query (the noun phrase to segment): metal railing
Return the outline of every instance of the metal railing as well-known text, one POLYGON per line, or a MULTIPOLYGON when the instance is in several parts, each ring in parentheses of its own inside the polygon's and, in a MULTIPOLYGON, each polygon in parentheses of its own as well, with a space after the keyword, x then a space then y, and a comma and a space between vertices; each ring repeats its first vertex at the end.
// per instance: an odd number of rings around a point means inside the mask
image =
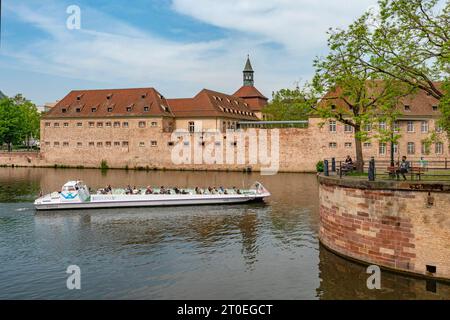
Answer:
MULTIPOLYGON (((400 161, 396 159, 392 168, 390 160, 378 160, 372 159, 364 161, 363 172, 358 174, 354 174, 356 169, 354 165, 350 169, 343 159, 338 158, 324 159, 324 175, 333 175, 341 177, 351 175, 358 175, 364 177, 373 175, 373 181, 377 178, 386 179, 392 179, 397 178, 397 173, 400 161)), ((445 158, 442 160, 419 160, 421 159, 407 160, 410 168, 406 174, 408 176, 412 179, 424 180, 450 180, 450 159, 445 158)))

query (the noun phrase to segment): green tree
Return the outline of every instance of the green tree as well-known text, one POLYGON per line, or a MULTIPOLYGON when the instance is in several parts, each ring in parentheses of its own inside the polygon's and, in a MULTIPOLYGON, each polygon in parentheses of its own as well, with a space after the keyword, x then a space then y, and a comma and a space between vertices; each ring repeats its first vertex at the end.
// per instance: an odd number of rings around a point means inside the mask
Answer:
POLYGON ((17 144, 21 144, 25 141, 28 146, 31 138, 39 138, 39 131, 40 115, 35 105, 21 96, 22 95, 17 95, 13 98, 7 98, 0 100, 0 144, 8 144, 8 151, 12 151, 12 145, 17 144))
POLYGON ((282 89, 272 94, 272 101, 263 109, 263 113, 268 116, 271 120, 279 121, 288 120, 306 120, 311 113, 311 108, 305 104, 305 97, 299 88, 293 90, 289 89, 282 89))
POLYGON ((17 106, 22 110, 23 119, 22 132, 23 132, 26 145, 29 149, 30 145, 31 139, 39 139, 40 133, 40 114, 35 105, 29 101, 25 101, 17 106))
POLYGON ((435 0, 379 0, 379 12, 368 12, 363 15, 341 33, 342 42, 346 46, 360 49, 364 54, 354 55, 355 63, 362 67, 367 68, 388 78, 395 79, 417 89, 421 89, 440 101, 440 108, 442 112, 442 125, 450 134, 450 90, 450 2, 435 0))
POLYGON ((361 47, 349 45, 346 41, 344 32, 330 30, 328 44, 330 51, 326 57, 318 58, 314 61, 316 72, 312 83, 304 94, 309 94, 309 103, 319 116, 326 120, 333 119, 342 123, 352 128, 354 135, 357 171, 362 172, 364 164, 362 148, 362 143, 374 138, 384 142, 397 140, 399 136, 394 133, 394 122, 398 114, 396 107, 400 98, 412 92, 413 88, 396 79, 389 78, 363 65, 357 63, 357 57, 364 55, 361 47), (377 133, 371 136, 366 128, 372 129, 377 133))

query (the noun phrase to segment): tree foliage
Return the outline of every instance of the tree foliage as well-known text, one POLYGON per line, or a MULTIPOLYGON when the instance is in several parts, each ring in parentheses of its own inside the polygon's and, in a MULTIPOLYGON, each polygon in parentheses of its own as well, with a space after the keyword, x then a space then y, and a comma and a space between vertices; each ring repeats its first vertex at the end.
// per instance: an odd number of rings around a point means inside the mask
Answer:
POLYGON ((353 56, 358 66, 363 66, 377 73, 383 74, 387 78, 398 80, 414 88, 426 91, 429 95, 439 100, 442 113, 442 125, 450 134, 450 105, 449 101, 450 63, 450 1, 428 0, 379 0, 379 12, 368 11, 346 29, 340 32, 342 45, 351 48, 359 48, 358 52, 364 53, 353 56), (437 83, 439 81, 445 85, 437 83))
POLYGON ((5 98, 0 101, 0 145, 7 144, 10 151, 12 146, 24 143, 28 145, 31 138, 38 138, 40 129, 40 115, 35 105, 19 94, 12 98, 5 98))
POLYGON ((282 89, 274 93, 272 97, 272 101, 264 108, 263 113, 269 116, 270 119, 275 121, 292 120, 306 120, 311 113, 311 108, 305 104, 305 98, 303 94, 299 88, 293 89, 282 89))

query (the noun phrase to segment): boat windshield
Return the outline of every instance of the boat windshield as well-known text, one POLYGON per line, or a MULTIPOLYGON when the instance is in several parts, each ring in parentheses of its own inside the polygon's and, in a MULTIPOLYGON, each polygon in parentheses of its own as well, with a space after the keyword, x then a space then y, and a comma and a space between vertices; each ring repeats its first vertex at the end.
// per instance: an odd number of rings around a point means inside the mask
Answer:
POLYGON ((73 186, 64 186, 62 189, 63 192, 72 192, 76 191, 75 187, 73 186))

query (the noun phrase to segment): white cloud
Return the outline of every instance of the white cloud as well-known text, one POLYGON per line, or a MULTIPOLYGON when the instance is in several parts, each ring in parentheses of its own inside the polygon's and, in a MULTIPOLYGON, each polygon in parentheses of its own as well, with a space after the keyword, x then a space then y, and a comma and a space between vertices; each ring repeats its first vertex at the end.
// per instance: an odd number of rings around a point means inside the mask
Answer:
POLYGON ((347 25, 358 16, 377 2, 373 0, 252 0, 173 0, 173 7, 177 12, 188 15, 206 23, 217 26, 259 36, 268 41, 278 42, 293 53, 301 53, 302 50, 322 47, 326 40, 326 32, 329 27, 343 27, 347 25))
POLYGON ((34 25, 47 35, 35 40, 29 46, 22 48, 5 46, 4 54, 14 61, 17 66, 38 72, 94 81, 109 82, 113 86, 154 86, 167 96, 193 95, 203 87, 229 92, 236 90, 241 84, 241 72, 246 54, 251 53, 256 73, 257 86, 268 96, 273 90, 292 85, 295 80, 308 78, 312 71, 311 64, 313 57, 325 48, 326 40, 325 31, 330 26, 346 25, 376 0, 347 0, 346 5, 353 4, 352 10, 345 8, 340 0, 315 1, 311 0, 260 0, 256 1, 236 0, 173 0, 173 9, 180 13, 218 27, 230 30, 232 34, 221 39, 210 41, 184 42, 171 41, 137 28, 90 8, 82 7, 82 30, 69 30, 65 28, 66 9, 52 2, 33 9, 23 4, 8 4, 6 9, 22 21, 34 25))

